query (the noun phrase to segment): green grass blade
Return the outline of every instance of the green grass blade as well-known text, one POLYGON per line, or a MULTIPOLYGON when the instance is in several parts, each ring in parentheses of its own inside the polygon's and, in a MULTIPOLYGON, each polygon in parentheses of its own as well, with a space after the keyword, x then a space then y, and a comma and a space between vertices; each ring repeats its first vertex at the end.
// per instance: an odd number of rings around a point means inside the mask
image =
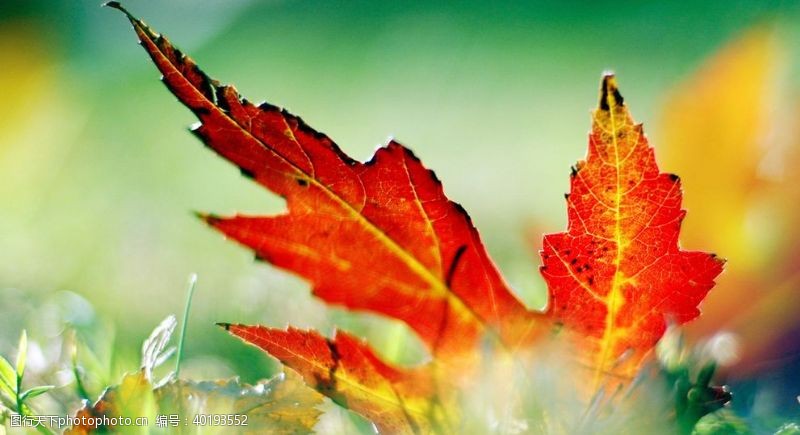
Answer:
POLYGON ((183 316, 181 327, 181 331, 177 354, 175 371, 174 372, 174 377, 179 379, 182 358, 183 360, 184 346, 186 335, 188 320, 197 280, 197 274, 191 274, 188 281, 187 299, 183 316))
POLYGON ((10 363, 4 358, 0 356, 0 390, 8 394, 9 396, 14 397, 16 396, 15 392, 16 380, 16 373, 14 369, 10 363))
POLYGON ((55 386, 51 385, 44 386, 34 387, 26 391, 22 394, 20 398, 23 402, 43 394, 55 388, 55 386))
POLYGON ((27 334, 25 330, 23 330, 19 341, 18 352, 16 362, 16 372, 18 383, 22 380, 24 373, 26 363, 27 353, 27 334))

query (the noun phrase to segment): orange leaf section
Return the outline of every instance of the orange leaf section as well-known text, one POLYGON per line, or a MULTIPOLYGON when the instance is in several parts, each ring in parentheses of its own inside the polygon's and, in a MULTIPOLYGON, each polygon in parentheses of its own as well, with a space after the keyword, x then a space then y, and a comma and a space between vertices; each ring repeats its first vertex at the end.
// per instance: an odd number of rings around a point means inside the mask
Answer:
POLYGON ((101 424, 105 421, 117 422, 120 417, 128 417, 132 419, 147 415, 147 406, 153 404, 153 397, 152 386, 145 376, 143 371, 127 374, 123 378, 120 385, 106 389, 94 405, 87 403, 75 414, 74 419, 79 423, 63 433, 70 435, 80 435, 96 433, 120 432, 124 433, 133 432, 123 426, 108 427, 101 424), (89 425, 89 423, 97 423, 97 425, 89 425))
POLYGON ((244 174, 287 200, 288 214, 264 217, 236 216, 228 218, 205 216, 206 221, 229 237, 254 250, 257 256, 312 281, 314 294, 328 302, 353 309, 373 311, 404 321, 419 335, 436 357, 445 358, 471 351, 478 337, 487 332, 508 346, 515 346, 528 331, 533 316, 512 294, 488 256, 478 234, 463 208, 445 198, 440 181, 407 149, 393 141, 377 151, 371 161, 362 164, 346 156, 332 140, 305 124, 300 118, 267 103, 256 105, 242 99, 232 86, 222 86, 202 72, 195 63, 138 20, 128 14, 141 43, 163 75, 164 84, 201 120, 193 132, 217 153, 238 166, 244 174))
POLYGON ((680 226, 685 214, 681 207, 681 188, 678 176, 660 172, 641 125, 633 122, 612 74, 603 79, 599 109, 594 110, 587 157, 573 168, 570 193, 566 196, 568 208, 568 230, 564 233, 551 234, 544 237, 541 272, 552 294, 547 313, 583 337, 582 344, 588 350, 586 364, 593 368, 595 387, 605 373, 630 378, 646 354, 664 333, 668 319, 682 324, 698 316, 698 305, 714 284, 714 279, 722 270, 723 262, 713 254, 680 250, 678 242, 680 226))
POLYGON ((382 362, 365 343, 348 334, 340 332, 329 340, 315 331, 304 331, 293 328, 286 330, 255 326, 220 324, 232 334, 264 350, 302 375, 308 385, 331 398, 337 403, 366 417, 376 424, 381 433, 429 433, 433 427, 443 428, 446 423, 445 409, 433 388, 433 383, 428 370, 404 370, 390 366, 382 362))

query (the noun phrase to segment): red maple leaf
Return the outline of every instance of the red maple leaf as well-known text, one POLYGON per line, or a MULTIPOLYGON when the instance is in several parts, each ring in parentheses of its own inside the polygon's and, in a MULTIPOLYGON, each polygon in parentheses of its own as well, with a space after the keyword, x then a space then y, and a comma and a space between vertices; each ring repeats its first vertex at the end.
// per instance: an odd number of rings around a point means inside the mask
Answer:
POLYGON ((594 368, 596 382, 609 370, 628 377, 664 332, 668 318, 681 323, 698 316, 697 306, 721 271, 721 262, 712 255, 678 249, 678 230, 685 211, 680 209, 681 193, 678 177, 660 173, 640 126, 634 125, 611 76, 604 77, 599 108, 595 112, 588 157, 574 169, 568 198, 569 231, 545 237, 542 272, 552 294, 546 313, 530 312, 516 299, 495 268, 465 210, 444 196, 441 183, 410 151, 393 141, 377 151, 367 164, 348 157, 331 139, 306 125, 301 119, 270 104, 255 105, 240 97, 234 88, 211 79, 169 42, 128 13, 140 41, 163 76, 164 84, 201 120, 194 133, 221 156, 238 166, 243 174, 286 199, 288 213, 276 216, 202 216, 211 226, 254 251, 258 257, 310 280, 315 294, 327 302, 379 313, 405 322, 419 335, 434 358, 433 363, 416 369, 395 368, 381 361, 367 345, 343 332, 329 340, 312 331, 224 324, 230 332, 263 349, 302 374, 311 386, 391 432, 451 428, 450 401, 456 377, 475 355, 476 342, 484 335, 508 353, 530 348, 555 323, 563 324, 580 346, 581 358, 594 368))
POLYGON ((664 333, 667 319, 682 324, 699 316, 698 305, 713 286, 715 277, 721 273, 723 262, 713 254, 680 250, 678 242, 679 230, 686 211, 681 209, 682 195, 679 176, 660 172, 655 161, 654 150, 649 145, 641 124, 634 124, 612 75, 603 78, 599 107, 594 112, 587 157, 573 168, 567 200, 569 221, 567 232, 545 235, 543 243, 541 272, 552 295, 547 313, 584 338, 586 363, 595 369, 595 381, 602 373, 611 371, 624 376, 632 376, 642 359, 664 333))

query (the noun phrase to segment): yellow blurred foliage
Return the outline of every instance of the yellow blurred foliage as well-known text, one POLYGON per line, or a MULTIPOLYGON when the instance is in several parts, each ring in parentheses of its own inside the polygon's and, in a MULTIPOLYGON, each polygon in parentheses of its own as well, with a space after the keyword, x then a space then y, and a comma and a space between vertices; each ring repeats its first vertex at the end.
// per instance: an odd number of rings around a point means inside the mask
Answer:
POLYGON ((3 174, 3 182, 0 186, 0 197, 6 206, 29 207, 43 198, 36 193, 47 193, 48 185, 44 180, 51 179, 59 174, 58 170, 69 151, 72 137, 79 131, 84 115, 75 107, 80 107, 76 98, 70 98, 68 87, 58 83, 58 65, 46 43, 37 32, 38 26, 32 23, 23 21, 4 24, 0 29, 0 56, 3 60, 3 66, 0 70, 0 82, 4 84, 3 94, 4 104, 0 105, 0 168, 3 174), (38 192, 43 187, 45 192, 38 192))
MULTIPOLYGON (((75 176, 64 170, 75 148, 80 142, 76 139, 85 125, 88 111, 84 102, 76 96, 74 88, 62 80, 63 73, 57 54, 42 36, 41 25, 34 21, 22 21, 4 22, 0 29, 0 59, 4 60, 0 72, 0 81, 3 85, 3 102, 0 106, 0 171, 2 178, 0 185, 0 202, 4 211, 0 216, 0 241, 5 249, 0 254, 0 277, 35 277, 52 272, 55 265, 42 259, 52 246, 52 239, 57 227, 48 210, 55 194, 69 184, 62 181, 75 176)), ((17 281, 10 278, 6 285, 17 281)))
POLYGON ((769 132, 769 104, 774 96, 780 56, 775 39, 768 29, 756 29, 725 47, 671 94, 663 108, 661 117, 658 156, 663 168, 680 175, 684 182, 685 207, 689 212, 682 228, 681 239, 686 247, 696 249, 712 249, 733 262, 727 268, 741 270, 754 267, 761 255, 752 248, 759 245, 758 238, 763 234, 749 231, 747 224, 755 193, 759 187, 759 164, 765 152, 764 146, 769 132))
POLYGON ((791 113, 794 105, 785 110, 782 98, 786 96, 784 52, 773 29, 759 26, 731 42, 668 96, 660 118, 658 158, 665 170, 679 174, 684 180, 684 207, 689 211, 680 236, 682 245, 690 249, 713 250, 728 260, 725 271, 702 307, 703 315, 688 329, 695 334, 707 334, 722 328, 732 330, 742 338, 744 362, 752 362, 762 356, 769 344, 767 337, 775 337, 795 322, 792 310, 764 310, 766 306, 774 306, 775 298, 782 299, 783 306, 795 304, 785 295, 786 287, 796 288, 797 283, 791 284, 799 259, 788 252, 800 232, 795 229, 800 210, 796 205, 800 196, 789 175, 794 169, 786 162, 798 157, 791 149, 800 143, 790 141, 790 134, 800 119, 787 119, 786 112, 791 113), (752 321, 756 311, 771 321, 757 324, 752 321))

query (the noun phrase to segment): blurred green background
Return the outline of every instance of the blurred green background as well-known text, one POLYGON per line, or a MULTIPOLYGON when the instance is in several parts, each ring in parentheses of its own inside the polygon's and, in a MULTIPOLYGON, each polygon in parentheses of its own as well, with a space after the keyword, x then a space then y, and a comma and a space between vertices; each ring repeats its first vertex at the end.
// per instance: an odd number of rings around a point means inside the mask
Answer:
MULTIPOLYGON (((562 193, 568 190, 569 167, 585 154, 587 133, 602 71, 613 69, 636 118, 644 123, 657 149, 662 146, 656 121, 667 94, 724 44, 758 23, 776 26, 789 53, 798 54, 800 2, 703 1, 650 3, 640 2, 392 2, 128 0, 123 4, 193 57, 213 77, 235 85, 248 98, 284 106, 336 140, 352 157, 364 160, 390 136, 411 148, 443 180, 447 194, 470 212, 496 262, 522 299, 532 308, 544 306, 546 290, 537 270, 540 233, 560 231, 567 223, 562 193)), ((61 333, 71 323, 107 367, 107 379, 93 379, 95 388, 136 367, 140 343, 164 316, 183 311, 186 277, 195 271, 199 277, 188 333, 184 376, 207 379, 238 374, 250 381, 274 372, 278 365, 213 326, 218 321, 316 327, 329 333, 335 325, 364 336, 392 360, 411 363, 423 357, 419 346, 404 327, 372 315, 350 315, 312 299, 305 282, 254 260, 248 251, 228 242, 193 217, 191 211, 278 213, 283 207, 281 200, 240 176, 238 170, 203 147, 186 129, 195 119, 166 91, 123 16, 95 1, 3 0, 0 6, 0 50, 3 105, 0 118, 0 354, 11 357, 19 331, 26 327, 40 351, 32 351, 32 364, 43 370, 63 360, 61 333)), ((788 77, 796 85, 796 65, 790 64, 788 77)))

